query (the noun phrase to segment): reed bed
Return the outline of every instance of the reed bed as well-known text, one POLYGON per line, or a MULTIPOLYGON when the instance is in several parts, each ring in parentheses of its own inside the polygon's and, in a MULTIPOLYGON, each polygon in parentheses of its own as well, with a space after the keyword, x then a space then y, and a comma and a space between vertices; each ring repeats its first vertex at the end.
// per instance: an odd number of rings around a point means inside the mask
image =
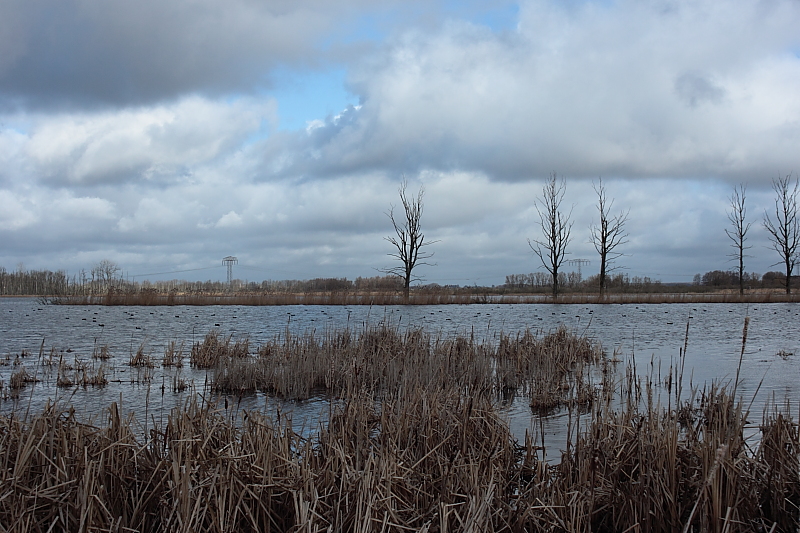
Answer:
POLYGON ((747 421, 753 417, 736 396, 736 383, 686 391, 676 386, 680 370, 672 368, 664 390, 653 377, 640 378, 631 364, 620 370, 595 342, 562 329, 541 336, 529 331, 487 342, 468 336, 440 338, 424 330, 374 326, 357 332, 349 329, 280 336, 251 352, 247 339, 235 341, 214 331, 192 347, 191 366, 212 368, 214 390, 242 394, 258 390, 293 400, 324 392, 331 399, 319 427, 301 430, 279 412, 223 410, 205 396, 193 395, 163 420, 138 421, 114 403, 97 419, 85 421, 70 407, 51 403, 35 416, 0 415, 0 532, 102 531, 209 532, 497 531, 502 532, 691 532, 796 531, 800 525, 800 432, 787 406, 770 405, 756 427, 747 421), (558 462, 548 462, 544 435, 529 432, 521 443, 513 437, 500 406, 508 394, 523 397, 540 416, 558 406, 567 414, 568 440, 558 462))
POLYGON ((613 409, 610 403, 595 402, 586 423, 555 466, 541 460, 533 438, 517 443, 490 399, 440 391, 416 390, 390 395, 378 404, 370 395, 356 395, 334 405, 327 424, 309 437, 300 435, 284 420, 280 423, 260 412, 245 412, 239 420, 196 399, 172 411, 165 423, 143 430, 114 403, 100 422, 81 422, 73 410, 51 405, 29 421, 13 416, 0 417, 0 523, 3 531, 217 531, 413 531, 665 531, 793 531, 797 529, 800 494, 797 423, 776 410, 763 418, 760 441, 749 444, 744 437, 746 414, 725 388, 712 388, 672 409, 631 400, 613 409))
POLYGON ((445 292, 426 292, 412 293, 407 300, 403 293, 395 291, 377 292, 324 292, 302 293, 242 293, 220 294, 190 294, 135 292, 121 292, 115 291, 104 295, 59 297, 49 299, 51 303, 70 305, 144 306, 162 306, 185 305, 201 306, 220 305, 239 305, 258 306, 281 305, 430 305, 488 303, 487 297, 481 294, 453 294, 445 292))
POLYGON ((238 340, 231 345, 232 335, 227 338, 222 337, 218 330, 213 330, 207 334, 202 342, 195 343, 192 348, 190 356, 190 365, 195 368, 200 369, 209 369, 217 367, 223 361, 246 358, 249 354, 249 339, 238 340))
POLYGON ((547 293, 509 293, 501 291, 492 294, 491 289, 475 294, 465 293, 463 289, 455 289, 459 292, 449 292, 445 290, 412 292, 407 299, 402 293, 391 291, 288 293, 234 293, 212 294, 129 292, 113 291, 104 295, 55 297, 48 300, 52 303, 70 305, 145 306, 191 305, 196 306, 227 305, 265 306, 284 305, 400 305, 495 304, 539 304, 552 303, 575 304, 613 304, 617 303, 636 304, 694 303, 701 304, 724 303, 761 303, 800 302, 800 292, 789 294, 774 289, 750 290, 743 295, 733 290, 710 292, 641 292, 611 293, 577 292, 563 293, 554 299, 547 293))
POLYGON ((598 363, 604 360, 602 348, 588 339, 571 334, 563 327, 551 334, 538 336, 529 330, 517 336, 501 335, 499 341, 476 341, 474 336, 437 337, 422 329, 412 328, 402 331, 398 328, 381 325, 365 327, 359 334, 350 329, 325 331, 321 336, 313 332, 297 336, 289 332, 261 346, 253 356, 229 349, 230 339, 223 343, 215 332, 193 348, 193 354, 214 354, 201 357, 203 368, 214 368, 212 387, 217 392, 240 394, 261 391, 287 399, 304 399, 321 393, 340 398, 366 392, 377 399, 404 390, 452 390, 467 396, 480 395, 510 397, 518 394, 530 397, 532 406, 544 411, 572 402, 588 405, 593 401, 599 385, 593 381, 598 363))

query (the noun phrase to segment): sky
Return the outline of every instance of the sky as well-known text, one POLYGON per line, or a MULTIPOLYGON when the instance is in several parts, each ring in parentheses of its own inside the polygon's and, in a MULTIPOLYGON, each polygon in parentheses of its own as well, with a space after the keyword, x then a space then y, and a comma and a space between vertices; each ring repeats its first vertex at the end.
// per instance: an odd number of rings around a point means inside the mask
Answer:
POLYGON ((574 222, 568 259, 587 259, 583 277, 599 269, 599 257, 590 242, 590 228, 598 219, 594 186, 601 177, 615 212, 628 212, 628 236, 617 264, 629 276, 646 276, 666 282, 691 281, 696 273, 734 268, 727 215, 734 186, 747 184, 748 272, 781 270, 762 223, 766 210, 774 209, 773 179, 800 173, 800 3, 796 0, 537 0, 529 1, 379 0, 0 0, 0 267, 63 270, 74 275, 106 259, 118 263, 128 279, 226 279, 222 257, 237 256, 234 276, 249 281, 374 276, 392 265, 388 211, 399 203, 398 188, 405 178, 410 192, 424 187, 423 228, 435 265, 417 267, 426 284, 502 285, 506 275, 543 271, 527 240, 542 238, 536 204, 552 172, 566 180, 565 210, 574 222))

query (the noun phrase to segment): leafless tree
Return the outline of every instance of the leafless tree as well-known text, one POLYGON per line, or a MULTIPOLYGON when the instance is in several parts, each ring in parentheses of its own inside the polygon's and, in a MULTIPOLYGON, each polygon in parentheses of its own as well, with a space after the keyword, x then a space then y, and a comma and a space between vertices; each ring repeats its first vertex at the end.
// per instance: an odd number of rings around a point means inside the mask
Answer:
POLYGON ((100 283, 102 288, 106 289, 110 287, 115 279, 117 273, 121 271, 121 267, 116 263, 107 259, 103 259, 94 268, 92 272, 93 274, 100 283))
POLYGON ((773 180, 772 186, 777 196, 775 202, 775 218, 774 222, 766 210, 763 223, 769 235, 771 246, 780 256, 782 260, 772 265, 784 264, 786 271, 786 295, 791 293, 791 274, 798 261, 798 245, 800 245, 800 220, 798 220, 798 213, 797 198, 800 185, 796 177, 792 185, 791 174, 783 178, 779 177, 773 180))
POLYGON ((407 181, 404 179, 399 189, 399 193, 403 209, 402 218, 394 216, 394 204, 386 214, 390 218, 396 235, 391 235, 384 238, 396 248, 396 252, 388 254, 398 260, 401 264, 397 266, 381 269, 382 272, 399 277, 403 280, 405 299, 409 299, 410 283, 422 279, 413 275, 414 268, 420 265, 433 265, 425 261, 433 256, 433 252, 427 252, 424 248, 438 241, 426 241, 421 226, 421 219, 423 208, 424 187, 420 187, 416 197, 407 195, 407 181))
POLYGON ((567 247, 571 239, 571 229, 573 224, 570 220, 572 209, 566 214, 561 211, 561 206, 566 190, 566 183, 564 179, 558 180, 554 172, 543 187, 543 197, 541 201, 536 201, 535 206, 540 218, 540 223, 542 230, 542 239, 528 239, 528 244, 552 277, 552 286, 554 299, 558 296, 559 286, 559 269, 567 254, 567 247))
POLYGON ((746 257, 745 251, 752 247, 745 245, 747 233, 752 223, 746 221, 746 206, 745 202, 746 194, 746 185, 740 184, 730 196, 730 205, 731 209, 728 213, 728 218, 731 224, 731 228, 724 230, 732 242, 731 246, 736 250, 730 256, 734 261, 738 261, 738 270, 739 288, 740 296, 744 294, 745 273, 744 268, 744 257, 746 257))
POLYGON ((600 256, 600 270, 599 275, 600 291, 601 297, 606 287, 607 274, 617 269, 613 264, 616 260, 625 255, 616 250, 619 246, 626 244, 628 235, 624 228, 630 211, 622 211, 616 215, 612 216, 611 211, 613 207, 613 198, 609 201, 606 195, 606 191, 600 178, 597 185, 592 186, 598 197, 597 206, 600 218, 598 226, 593 224, 590 228, 591 234, 591 241, 600 256))

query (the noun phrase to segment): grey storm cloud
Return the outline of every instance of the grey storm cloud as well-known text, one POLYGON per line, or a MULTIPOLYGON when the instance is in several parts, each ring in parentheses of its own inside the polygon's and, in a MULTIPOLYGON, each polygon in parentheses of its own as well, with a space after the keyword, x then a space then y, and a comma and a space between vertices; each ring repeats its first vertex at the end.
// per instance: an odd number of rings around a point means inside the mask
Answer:
POLYGON ((269 71, 278 65, 313 66, 324 40, 357 9, 371 5, 361 0, 331 3, 320 0, 278 1, 262 2, 246 0, 215 1, 143 0, 3 0, 0 14, 0 105, 29 107, 58 105, 72 107, 139 104, 173 98, 190 93, 217 95, 233 92, 250 92, 257 88, 270 86, 269 71))
POLYGON ((693 72, 687 72, 679 76, 675 82, 675 90, 683 101, 692 108, 703 103, 707 103, 717 104, 721 103, 726 93, 725 89, 717 85, 701 73, 693 72))

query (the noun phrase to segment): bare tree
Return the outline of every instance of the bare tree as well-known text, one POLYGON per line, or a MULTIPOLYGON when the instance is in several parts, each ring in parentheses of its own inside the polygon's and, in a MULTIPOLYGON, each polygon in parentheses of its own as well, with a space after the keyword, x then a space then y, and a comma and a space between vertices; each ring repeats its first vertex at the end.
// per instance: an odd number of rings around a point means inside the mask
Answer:
POLYGON ((554 299, 558 296, 559 286, 559 269, 567 254, 566 250, 571 238, 572 223, 570 219, 572 210, 565 215, 560 208, 566 189, 566 183, 564 179, 558 180, 554 172, 543 187, 543 197, 541 202, 536 202, 535 206, 540 218, 540 223, 542 230, 542 239, 528 239, 528 243, 532 250, 539 258, 542 264, 552 277, 552 286, 554 299))
POLYGON ((606 286, 607 273, 614 271, 618 268, 612 264, 624 254, 615 250, 620 246, 626 244, 628 235, 624 228, 630 211, 622 211, 614 216, 610 215, 613 207, 613 199, 609 202, 606 195, 606 191, 601 178, 596 186, 593 182, 593 188, 599 197, 597 206, 600 218, 598 226, 593 224, 590 228, 591 234, 591 241, 600 256, 600 270, 599 275, 600 293, 602 297, 606 286))
POLYGON ((731 228, 725 230, 726 234, 730 238, 732 242, 731 246, 735 249, 734 253, 730 254, 734 261, 738 261, 738 269, 739 289, 740 295, 744 295, 744 283, 745 279, 744 264, 745 251, 752 247, 745 245, 747 233, 752 223, 746 221, 746 207, 745 203, 746 193, 746 185, 740 184, 730 196, 730 204, 731 210, 728 214, 728 218, 731 224, 731 228))
POLYGON ((103 259, 94 268, 92 272, 93 276, 95 276, 100 283, 102 288, 105 289, 111 286, 117 273, 121 271, 121 267, 116 263, 107 259, 103 259))
POLYGON ((387 215, 391 220, 396 236, 389 236, 384 238, 396 248, 396 252, 388 254, 400 261, 400 265, 393 267, 381 269, 382 272, 402 278, 404 285, 404 296, 408 301, 411 282, 422 279, 413 275, 414 268, 420 265, 433 265, 424 261, 430 258, 435 254, 424 250, 424 247, 439 241, 426 241, 421 228, 421 217, 423 210, 424 187, 420 187, 416 197, 406 195, 407 181, 404 179, 399 189, 399 193, 403 209, 402 218, 396 218, 394 214, 394 205, 392 205, 387 215))
POLYGON ((775 221, 772 220, 766 210, 763 224, 769 235, 771 246, 780 256, 782 260, 772 265, 784 264, 786 271, 785 285, 786 295, 791 293, 791 274, 798 261, 798 245, 800 245, 800 220, 798 220, 798 213, 797 198, 800 185, 796 177, 792 186, 791 175, 788 175, 784 178, 778 178, 773 180, 772 186, 777 196, 775 202, 775 221))

